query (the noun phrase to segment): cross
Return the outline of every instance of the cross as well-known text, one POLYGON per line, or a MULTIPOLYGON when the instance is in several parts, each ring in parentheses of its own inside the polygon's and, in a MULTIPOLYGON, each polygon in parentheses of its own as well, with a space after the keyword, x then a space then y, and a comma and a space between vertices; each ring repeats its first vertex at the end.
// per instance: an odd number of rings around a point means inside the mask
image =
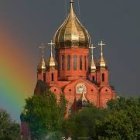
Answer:
POLYGON ((105 45, 101 39, 101 42, 97 44, 101 47, 101 57, 103 54, 103 46, 107 45, 106 44, 105 45))
POLYGON ((90 47, 89 48, 91 49, 92 57, 92 61, 93 59, 93 51, 96 47, 95 48, 93 44, 92 43, 90 47))
POLYGON ((41 50, 42 57, 44 57, 44 54, 46 46, 45 47, 44 43, 40 43, 42 44, 39 46, 39 50, 40 48, 41 50))
POLYGON ((47 44, 51 46, 51 58, 53 56, 52 52, 53 46, 56 44, 54 43, 53 43, 52 39, 50 43, 47 44))
POLYGON ((70 3, 74 3, 74 0, 70 0, 70 3))

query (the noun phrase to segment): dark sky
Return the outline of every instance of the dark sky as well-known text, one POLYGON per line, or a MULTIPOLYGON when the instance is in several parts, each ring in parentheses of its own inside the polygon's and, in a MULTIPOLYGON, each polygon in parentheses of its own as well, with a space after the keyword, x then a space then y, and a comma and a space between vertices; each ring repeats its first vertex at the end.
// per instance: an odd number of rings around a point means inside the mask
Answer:
MULTIPOLYGON (((124 96, 136 96, 140 94, 139 88, 140 70, 140 54, 139 56, 140 50, 140 0, 79 0, 80 6, 78 8, 78 0, 75 0, 75 10, 82 23, 86 27, 90 34, 92 38, 92 42, 96 45, 101 39, 107 44, 104 50, 104 55, 109 67, 110 71, 110 77, 111 83, 115 88, 118 94, 124 96)), ((36 66, 39 60, 39 51, 37 47, 41 42, 48 43, 52 38, 55 32, 59 26, 63 21, 69 8, 69 0, 0 0, 0 24, 4 24, 7 31, 24 45, 18 47, 23 47, 31 58, 29 61, 31 61, 32 65, 30 68, 33 72, 36 78, 36 66)), ((95 49, 95 55, 98 59, 99 53, 99 49, 95 49)))

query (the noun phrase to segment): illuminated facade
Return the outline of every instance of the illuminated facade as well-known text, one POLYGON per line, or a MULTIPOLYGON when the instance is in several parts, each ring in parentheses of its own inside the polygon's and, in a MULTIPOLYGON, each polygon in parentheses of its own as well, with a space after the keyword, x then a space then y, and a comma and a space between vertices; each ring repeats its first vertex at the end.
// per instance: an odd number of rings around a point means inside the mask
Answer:
MULTIPOLYGON (((51 47, 51 51, 49 59, 46 61, 43 51, 45 47, 43 46, 39 47, 42 49, 42 56, 37 68, 37 80, 40 80, 44 82, 56 96, 58 101, 61 94, 64 94, 66 99, 68 102, 67 107, 67 111, 66 115, 68 116, 71 111, 76 111, 84 106, 88 103, 91 103, 98 107, 106 107, 106 103, 110 100, 115 98, 116 94, 109 82, 109 70, 103 55, 103 47, 105 44, 101 41, 98 45, 101 49, 100 57, 99 60, 94 61, 94 51, 95 47, 92 45, 90 36, 88 32, 85 27, 81 24, 76 15, 74 11, 73 5, 73 1, 71 0, 70 5, 70 9, 69 13, 67 17, 63 23, 58 29, 55 34, 52 42, 48 43, 51 47)), ((21 127, 22 125, 22 133, 25 138, 29 133, 28 129, 26 122, 23 121, 21 127)), ((38 86, 35 89, 35 94, 38 94, 38 86)))
POLYGON ((43 54, 39 64, 37 74, 37 79, 45 82, 49 86, 51 91, 55 94, 59 101, 60 94, 64 94, 66 99, 68 102, 67 111, 72 110, 75 103, 81 101, 81 103, 85 102, 89 102, 93 104, 98 107, 105 107, 108 100, 115 98, 115 93, 114 89, 110 86, 109 81, 109 71, 103 56, 103 46, 105 45, 102 41, 98 44, 101 48, 100 58, 98 62, 94 60, 93 51, 95 47, 91 44, 91 40, 90 36, 88 32, 78 19, 74 11, 73 4, 73 0, 70 3, 70 11, 67 17, 63 23, 58 29, 55 34, 53 40, 49 44, 51 47, 51 52, 50 57, 46 63, 46 61, 43 54), (53 51, 53 47, 55 47, 55 56, 53 51))

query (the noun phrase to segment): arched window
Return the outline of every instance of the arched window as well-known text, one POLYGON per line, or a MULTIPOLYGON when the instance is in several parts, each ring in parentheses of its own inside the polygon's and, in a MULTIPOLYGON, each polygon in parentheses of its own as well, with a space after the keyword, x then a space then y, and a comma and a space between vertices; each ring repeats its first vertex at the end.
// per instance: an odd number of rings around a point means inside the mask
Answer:
POLYGON ((86 56, 85 57, 85 71, 87 69, 87 65, 86 56))
POLYGON ((61 67, 63 71, 64 69, 65 65, 64 67, 64 63, 65 59, 64 61, 64 55, 62 55, 61 64, 62 64, 61 67))
POLYGON ((46 82, 46 75, 47 74, 43 73, 43 81, 46 82))
POLYGON ((106 74, 102 73, 102 82, 106 81, 105 80, 105 75, 106 74))
POLYGON ((82 70, 82 56, 80 56, 80 70, 82 70))
POLYGON ((51 77, 51 81, 54 81, 54 74, 52 72, 51 77))
POLYGON ((70 55, 68 55, 67 58, 67 70, 70 70, 70 55))
POLYGON ((77 70, 77 56, 75 54, 73 57, 73 69, 76 70, 77 70))
POLYGON ((92 81, 95 82, 95 78, 96 77, 92 76, 92 81))

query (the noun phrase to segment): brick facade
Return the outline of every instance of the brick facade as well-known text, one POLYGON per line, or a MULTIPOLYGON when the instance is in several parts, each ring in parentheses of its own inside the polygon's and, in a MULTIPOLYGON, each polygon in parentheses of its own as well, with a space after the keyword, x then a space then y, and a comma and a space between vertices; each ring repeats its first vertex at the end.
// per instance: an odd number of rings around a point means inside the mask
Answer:
MULTIPOLYGON (((91 45, 90 36, 88 32, 80 22, 76 16, 74 12, 73 3, 75 3, 71 0, 70 5, 70 11, 68 16, 64 22, 59 28, 54 36, 55 48, 55 55, 53 56, 52 50, 52 46, 51 47, 51 56, 49 59, 49 63, 46 63, 44 56, 42 58, 37 70, 37 81, 42 81, 45 85, 38 83, 35 89, 35 94, 41 94, 45 87, 49 88, 56 96, 58 101, 61 94, 64 94, 67 101, 68 102, 66 116, 68 116, 72 111, 76 111, 82 107, 86 105, 86 103, 90 103, 98 107, 102 108, 106 107, 106 103, 110 100, 116 98, 116 94, 109 82, 109 71, 105 61, 104 62, 102 47, 106 44, 100 43, 101 49, 101 55, 98 63, 94 63, 93 56, 92 52, 92 67, 91 64, 91 60, 90 51, 91 45)), ((21 131, 24 140, 29 139, 29 131, 28 126, 24 120, 25 119, 21 119, 21 131)), ((49 45, 52 45, 53 45, 52 41, 49 45)))
POLYGON ((64 49, 64 48, 57 50, 56 51, 56 59, 58 64, 57 67, 50 67, 44 72, 40 71, 39 70, 37 74, 38 80, 42 80, 47 84, 50 89, 57 97, 59 99, 60 94, 64 94, 68 103, 68 110, 72 110, 71 109, 75 101, 79 101, 82 96, 83 92, 84 93, 87 101, 93 104, 98 107, 106 107, 107 100, 114 99, 116 96, 114 89, 110 86, 109 79, 109 71, 107 67, 108 66, 104 67, 97 66, 96 70, 92 72, 91 70, 90 72, 89 53, 89 49, 82 48, 78 48, 74 47, 76 48, 70 48, 64 49), (78 93, 76 87, 79 83, 80 84, 85 87, 85 91, 81 92, 78 93), (46 77, 43 76, 45 75, 46 77))

